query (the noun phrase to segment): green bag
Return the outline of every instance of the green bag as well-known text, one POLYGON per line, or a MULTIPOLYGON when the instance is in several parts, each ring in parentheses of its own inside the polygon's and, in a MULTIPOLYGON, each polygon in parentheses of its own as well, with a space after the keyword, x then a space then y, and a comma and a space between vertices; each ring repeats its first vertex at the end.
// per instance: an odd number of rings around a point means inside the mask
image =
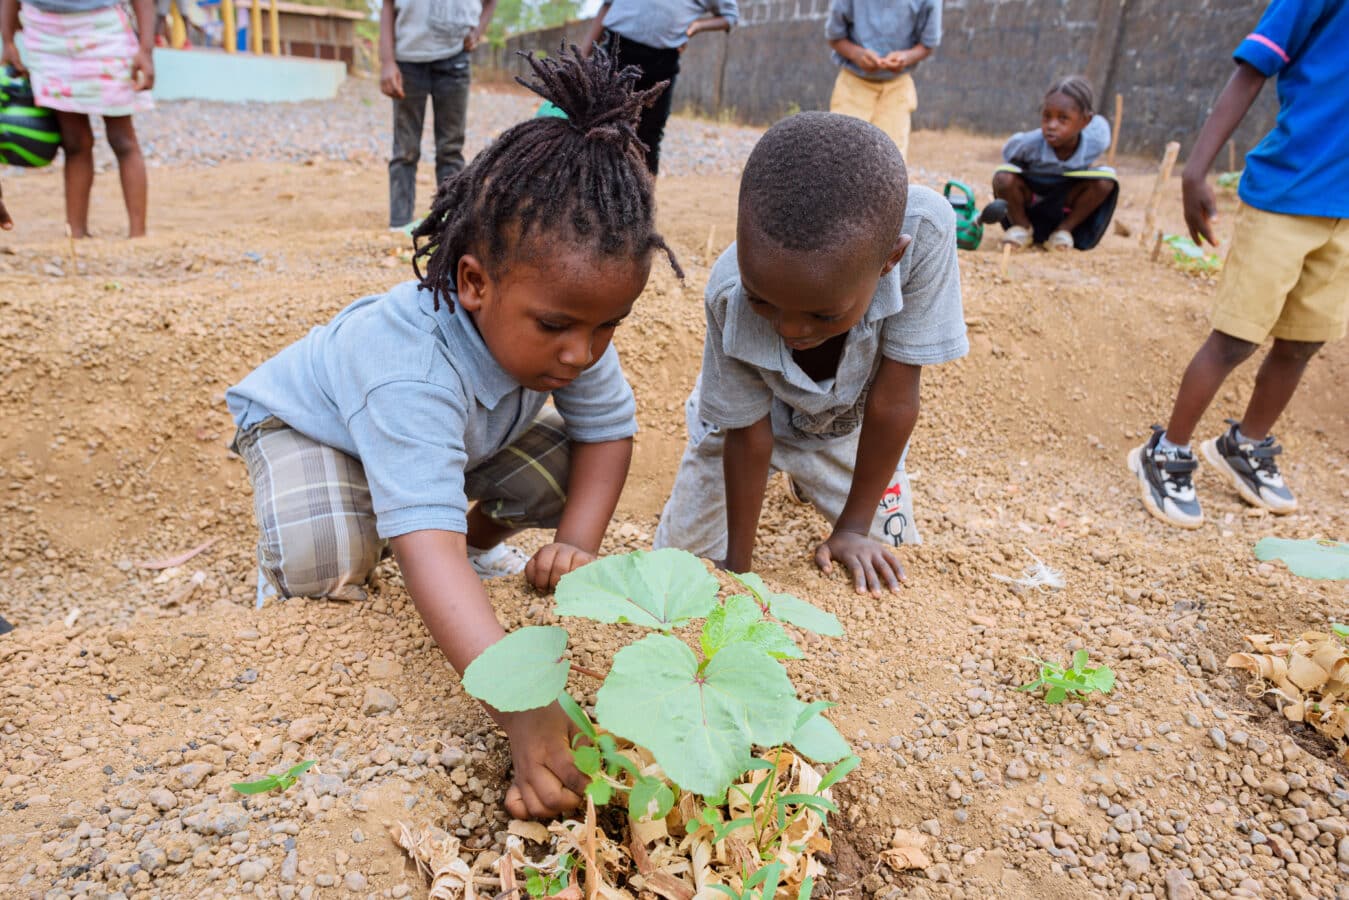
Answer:
POLYGON ((48 166, 55 157, 60 145, 60 135, 55 115, 49 110, 36 106, 32 89, 27 78, 18 76, 8 67, 0 68, 0 164, 37 168, 48 166))

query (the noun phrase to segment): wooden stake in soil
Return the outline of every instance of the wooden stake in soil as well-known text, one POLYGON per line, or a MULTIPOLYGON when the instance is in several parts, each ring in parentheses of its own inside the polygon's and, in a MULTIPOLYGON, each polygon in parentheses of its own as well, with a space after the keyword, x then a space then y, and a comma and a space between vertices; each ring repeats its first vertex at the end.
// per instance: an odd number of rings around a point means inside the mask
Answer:
POLYGON ((1159 229, 1156 233, 1155 241, 1150 256, 1150 260, 1155 263, 1159 260, 1164 241, 1164 235, 1159 229))
POLYGON ((1159 172, 1145 212, 1144 226, 1140 238, 1141 246, 1146 247, 1149 240, 1153 239, 1156 228, 1157 211, 1161 201, 1164 190, 1169 180, 1180 149, 1180 143, 1172 141, 1166 145, 1159 172))
POLYGON ((78 274, 77 267, 77 256, 75 240, 73 236, 73 232, 69 223, 65 224, 65 234, 67 238, 68 246, 68 252, 70 263, 70 274, 74 275, 78 274))
POLYGON ((1009 243, 1004 243, 1002 246, 1000 269, 1000 277, 1006 280, 1012 245, 1009 243))
POLYGON ((705 253, 705 258, 708 262, 709 265, 712 260, 712 255, 714 246, 715 232, 715 223, 710 228, 705 253))
POLYGON ((1107 165, 1113 169, 1116 163, 1116 154, 1122 122, 1123 108, 1123 99, 1121 94, 1117 93, 1115 96, 1115 113, 1113 125, 1111 143, 1108 152, 1107 165))

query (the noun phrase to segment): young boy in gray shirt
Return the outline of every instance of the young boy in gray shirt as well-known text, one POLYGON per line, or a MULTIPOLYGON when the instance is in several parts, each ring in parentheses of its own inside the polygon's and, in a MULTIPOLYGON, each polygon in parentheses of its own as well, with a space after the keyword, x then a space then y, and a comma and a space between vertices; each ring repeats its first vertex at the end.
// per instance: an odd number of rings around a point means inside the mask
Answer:
POLYGON ((859 592, 897 589, 904 569, 884 547, 919 542, 902 458, 918 415, 921 367, 960 358, 967 350, 955 241, 955 216, 948 202, 926 187, 910 187, 901 153, 881 130, 856 118, 830 113, 802 113, 777 124, 762 137, 748 160, 741 183, 736 241, 714 265, 706 292, 707 331, 701 375, 686 407, 689 441, 656 535, 656 547, 676 546, 714 559, 731 571, 748 572, 768 476, 775 468, 833 524, 833 532, 815 551, 815 561, 827 574, 836 560, 847 567, 859 592))

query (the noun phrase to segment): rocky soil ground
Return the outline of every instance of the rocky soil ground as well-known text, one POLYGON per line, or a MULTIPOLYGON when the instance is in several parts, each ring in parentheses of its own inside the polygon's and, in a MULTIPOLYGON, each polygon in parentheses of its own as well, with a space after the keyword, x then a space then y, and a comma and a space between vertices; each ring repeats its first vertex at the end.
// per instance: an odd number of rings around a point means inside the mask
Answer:
MULTIPOLYGON (((253 515, 243 465, 225 449, 232 432, 221 394, 252 367, 355 298, 409 276, 404 237, 384 232, 386 107, 366 84, 331 103, 291 109, 172 104, 139 121, 153 160, 152 237, 132 244, 106 236, 70 249, 60 234, 60 173, 2 173, 18 230, 0 239, 0 613, 18 627, 0 645, 0 895, 20 897, 409 897, 426 889, 384 830, 393 818, 442 823, 476 855, 503 841, 507 749, 433 646, 389 565, 363 605, 292 602, 254 611, 253 515), (319 765, 288 793, 241 799, 228 784, 312 757, 319 765), (184 565, 156 570, 141 564, 216 540, 184 565)), ((1286 468, 1303 510, 1281 520, 1253 514, 1209 471, 1198 478, 1210 522, 1192 534, 1169 529, 1144 514, 1123 457, 1164 414, 1184 363, 1203 336, 1212 283, 1183 273, 1117 234, 1092 254, 1015 256, 1004 278, 995 251, 961 254, 972 355, 926 373, 922 416, 909 457, 925 545, 903 551, 910 582, 898 597, 864 598, 814 570, 807 553, 825 525, 773 485, 761 534, 760 568, 769 581, 837 612, 849 638, 816 642, 792 673, 808 699, 825 698, 865 762, 842 787, 832 892, 853 897, 1349 897, 1349 771, 1321 738, 1276 716, 1221 665, 1247 632, 1292 634, 1349 616, 1346 585, 1302 580, 1251 556, 1257 538, 1349 535, 1349 422, 1340 390, 1349 380, 1349 344, 1331 345, 1315 362, 1281 426, 1286 468), (1062 660, 1079 647, 1119 673, 1115 693, 1053 708, 1013 688, 1032 676, 1028 655, 1062 660), (897 826, 929 834, 933 867, 896 873, 877 862, 897 826), (1032 553, 1066 574, 1066 588, 1048 593, 1017 591, 992 576, 1019 572, 1032 553)), ((637 392, 642 426, 633 473, 606 547, 647 547, 683 444, 682 404, 700 361, 702 278, 734 232, 735 176, 756 131, 676 119, 660 188, 662 225, 690 273, 683 285, 660 267, 618 343, 637 392)), ((982 189, 997 158, 997 140, 919 132, 913 150, 917 180, 936 185, 954 175, 982 189)), ((471 150, 533 107, 517 93, 475 92, 471 150)), ((548 620, 549 601, 511 578, 489 588, 507 627, 548 620)), ((1150 161, 1125 160, 1121 221, 1137 230, 1151 185, 1150 161)), ((114 178, 96 185, 94 229, 110 237, 124 227, 114 178)), ((1239 412, 1254 372, 1248 365, 1221 395, 1202 431, 1239 412)), ((576 657, 603 667, 615 648, 610 637, 581 629, 576 657)), ((1178 229, 1177 185, 1171 185, 1162 221, 1178 229)))

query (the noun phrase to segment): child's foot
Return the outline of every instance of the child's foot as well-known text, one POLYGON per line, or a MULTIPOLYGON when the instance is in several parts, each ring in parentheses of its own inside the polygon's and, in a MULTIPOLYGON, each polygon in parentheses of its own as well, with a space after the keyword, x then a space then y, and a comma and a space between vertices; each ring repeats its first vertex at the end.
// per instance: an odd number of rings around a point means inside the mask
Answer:
POLYGON ((1074 248, 1074 240, 1071 233, 1061 229, 1053 232, 1045 242, 1046 248, 1051 251, 1059 251, 1070 250, 1074 248))
POLYGON ((1010 245, 1017 249, 1025 249, 1031 245, 1033 236, 1030 229, 1020 226, 1013 226, 1006 230, 1002 238, 1001 243, 1005 245, 1010 245))
POLYGON ((467 559, 477 575, 483 579, 503 577, 520 573, 524 570, 529 558, 524 552, 517 547, 505 543, 501 543, 487 550, 480 550, 471 546, 467 547, 467 559))
POLYGON ((1274 457, 1282 453, 1282 449, 1271 434, 1259 443, 1238 440, 1238 423, 1229 419, 1229 429, 1215 439, 1205 441, 1200 445, 1205 458, 1219 471, 1228 476, 1241 496, 1247 503, 1279 515, 1291 513, 1298 508, 1297 500, 1285 483, 1274 457))
POLYGON ((1148 511, 1160 520, 1187 529, 1199 528, 1203 522, 1203 515, 1193 484, 1192 477, 1199 464, 1193 453, 1181 450, 1168 451, 1158 447, 1165 430, 1159 426, 1153 426, 1153 434, 1145 444, 1132 450, 1128 457, 1129 468, 1138 478, 1143 502, 1148 511))

